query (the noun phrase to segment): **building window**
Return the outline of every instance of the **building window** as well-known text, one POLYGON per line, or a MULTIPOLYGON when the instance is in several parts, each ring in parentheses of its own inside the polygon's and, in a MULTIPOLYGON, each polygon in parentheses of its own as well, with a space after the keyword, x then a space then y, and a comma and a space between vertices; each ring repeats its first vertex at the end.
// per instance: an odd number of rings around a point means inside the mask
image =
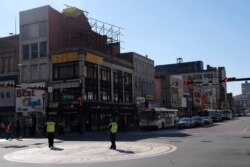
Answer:
POLYGON ((47 35, 47 22, 45 21, 41 21, 43 22, 39 22, 39 36, 42 37, 46 37, 47 35))
POLYGON ((33 43, 32 45, 31 43, 31 55, 32 59, 37 58, 38 58, 38 44, 37 43, 33 43))
POLYGON ((29 35, 30 39, 34 38, 38 38, 39 36, 39 24, 37 23, 33 23, 35 24, 31 24, 29 28, 29 35))
POLYGON ((12 71, 11 70, 11 57, 3 57, 2 60, 2 66, 0 66, 4 69, 2 70, 4 74, 5 73, 12 71))
POLYGON ((114 89, 114 94, 113 92, 114 96, 114 102, 122 102, 123 100, 123 91, 120 89, 114 89))
POLYGON ((102 89, 101 87, 100 94, 101 101, 110 101, 111 99, 110 88, 106 87, 103 87, 102 89))
POLYGON ((39 43, 40 53, 40 58, 47 57, 47 43, 48 42, 44 41, 39 43))
POLYGON ((126 103, 131 103, 132 101, 132 92, 130 91, 126 91, 124 92, 125 100, 126 103))
POLYGON ((39 79, 38 66, 39 65, 32 65, 31 68, 32 81, 35 81, 39 79))
POLYGON ((194 79, 197 80, 201 80, 202 79, 202 75, 196 74, 198 75, 194 75, 194 79))
POLYGON ((47 79, 47 73, 48 67, 47 69, 47 64, 41 64, 40 67, 40 79, 45 80, 47 79))
POLYGON ((207 73, 209 74, 204 74, 204 78, 212 79, 213 78, 213 74, 211 73, 207 73))
POLYGON ((30 66, 25 66, 21 69, 23 69, 23 74, 22 72, 23 76, 23 80, 29 82, 30 82, 31 78, 31 71, 30 66))
POLYGON ((98 69, 96 64, 88 63, 86 62, 85 66, 86 64, 86 78, 91 79, 97 79, 97 71, 98 69))
POLYGON ((110 68, 108 68, 103 66, 102 65, 100 69, 100 73, 101 77, 100 75, 102 81, 106 81, 110 82, 110 68))
POLYGON ((114 70, 113 77, 114 77, 114 81, 112 81, 116 84, 122 84, 122 72, 117 70, 114 70))
POLYGON ((86 100, 93 101, 97 101, 98 100, 97 87, 96 85, 86 85, 86 91, 85 89, 86 93, 86 100))
POLYGON ((29 26, 27 25, 22 25, 21 28, 20 32, 21 30, 21 39, 24 40, 28 40, 29 38, 29 26))
POLYGON ((30 56, 29 55, 29 45, 27 44, 25 45, 23 45, 22 48, 22 54, 23 60, 28 60, 30 56))
POLYGON ((54 64, 53 67, 53 79, 56 80, 57 80, 74 79, 79 78, 79 63, 77 62, 68 62, 70 63, 54 64))
POLYGON ((132 85, 132 75, 127 73, 124 73, 124 84, 127 85, 132 85))

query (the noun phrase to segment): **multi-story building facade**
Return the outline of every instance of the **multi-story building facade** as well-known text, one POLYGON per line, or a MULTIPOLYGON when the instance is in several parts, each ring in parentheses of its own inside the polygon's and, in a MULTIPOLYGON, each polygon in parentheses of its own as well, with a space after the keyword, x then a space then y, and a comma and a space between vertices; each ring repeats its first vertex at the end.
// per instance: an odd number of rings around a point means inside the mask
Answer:
POLYGON ((250 82, 249 84, 246 80, 244 84, 243 82, 241 85, 242 93, 239 95, 234 96, 233 98, 235 102, 235 105, 233 107, 235 111, 246 110, 250 110, 250 82))
POLYGON ((138 103, 140 103, 141 99, 144 99, 146 101, 150 102, 155 101, 155 88, 154 84, 155 78, 154 66, 154 62, 153 60, 148 58, 148 56, 143 56, 137 53, 131 52, 127 53, 123 53, 118 56, 130 62, 132 62, 134 68, 133 73, 133 81, 134 89, 133 100, 137 102, 138 103))
POLYGON ((226 84, 220 81, 224 79, 226 76, 225 68, 223 67, 215 68, 208 66, 206 70, 203 67, 203 62, 201 61, 190 62, 184 63, 182 61, 175 64, 156 66, 156 73, 162 72, 160 73, 168 73, 168 75, 181 75, 183 82, 190 81, 193 83, 184 85, 183 84, 182 99, 179 107, 187 106, 186 110, 192 114, 199 112, 207 108, 218 109, 227 108, 226 95, 226 84), (183 104, 183 101, 187 103, 187 105, 183 104))
POLYGON ((116 116, 122 129, 128 128, 136 121, 136 109, 134 105, 133 93, 133 63, 119 58, 120 50, 120 42, 115 40, 110 40, 109 36, 96 33, 82 10, 72 7, 65 9, 62 14, 49 6, 45 6, 20 12, 20 46, 21 50, 20 59, 20 73, 22 85, 41 85, 46 87, 48 91, 45 91, 41 96, 47 95, 45 101, 47 101, 48 106, 46 111, 49 116, 54 116, 60 121, 64 121, 65 125, 66 131, 77 131, 99 129, 105 129, 110 118, 116 116))
POLYGON ((51 74, 53 78, 49 85, 54 88, 50 100, 57 106, 54 110, 52 106, 49 110, 52 114, 56 112, 60 119, 65 119, 66 127, 75 126, 75 122, 85 122, 87 130, 101 129, 105 129, 110 117, 117 116, 122 129, 127 127, 134 123, 136 114, 134 103, 132 96, 133 92, 132 80, 133 72, 133 67, 131 63, 115 57, 86 48, 83 48, 85 52, 81 53, 74 50, 73 51, 61 54, 54 54, 51 56, 52 68, 51 74), (79 107, 78 98, 82 98, 83 102, 79 107), (64 72, 66 70, 71 71, 71 73, 68 72, 66 76, 64 72))
POLYGON ((0 121, 9 121, 13 119, 16 116, 15 111, 15 89, 13 86, 9 86, 18 83, 18 65, 17 65, 19 61, 18 59, 19 55, 19 35, 14 35, 12 36, 11 36, 0 38, 0 91, 0 121), (7 84, 8 82, 10 85, 8 85, 7 84))
POLYGON ((250 82, 249 84, 246 80, 244 84, 243 82, 241 85, 242 90, 242 94, 250 94, 250 82))
POLYGON ((156 71, 155 74, 155 90, 156 98, 155 102, 159 105, 168 108, 175 108, 177 109, 185 106, 182 105, 183 88, 182 81, 182 76, 180 75, 171 75, 167 72, 163 70, 161 71, 156 71))

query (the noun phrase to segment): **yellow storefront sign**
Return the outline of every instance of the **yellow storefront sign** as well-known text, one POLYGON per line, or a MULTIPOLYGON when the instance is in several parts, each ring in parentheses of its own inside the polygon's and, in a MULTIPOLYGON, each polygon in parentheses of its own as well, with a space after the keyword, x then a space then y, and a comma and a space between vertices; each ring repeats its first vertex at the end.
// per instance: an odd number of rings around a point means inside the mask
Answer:
POLYGON ((85 61, 97 64, 102 64, 103 62, 103 58, 90 53, 87 53, 85 59, 85 61))
POLYGON ((60 63, 70 62, 74 61, 78 61, 78 56, 77 52, 70 52, 72 53, 68 53, 53 55, 51 56, 51 60, 53 64, 60 63))
POLYGON ((145 99, 148 100, 153 101, 154 99, 154 95, 145 95, 145 99))

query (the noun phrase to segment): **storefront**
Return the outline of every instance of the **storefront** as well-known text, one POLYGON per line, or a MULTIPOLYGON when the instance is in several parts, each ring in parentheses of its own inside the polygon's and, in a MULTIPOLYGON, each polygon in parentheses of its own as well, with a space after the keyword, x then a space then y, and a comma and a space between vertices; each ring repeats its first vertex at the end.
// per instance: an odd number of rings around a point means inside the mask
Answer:
POLYGON ((106 130, 111 118, 115 117, 120 127, 120 130, 126 130, 132 127, 136 127, 137 114, 136 113, 136 108, 134 104, 124 104, 112 103, 92 102, 86 102, 84 103, 83 114, 84 112, 86 118, 85 122, 85 126, 87 131, 96 130, 106 130))
POLYGON ((64 127, 64 131, 65 133, 72 132, 81 132, 82 130, 82 126, 83 118, 80 106, 79 105, 77 102, 71 101, 73 102, 60 102, 58 107, 57 116, 57 120, 56 120, 58 124, 62 122, 63 122, 64 127))

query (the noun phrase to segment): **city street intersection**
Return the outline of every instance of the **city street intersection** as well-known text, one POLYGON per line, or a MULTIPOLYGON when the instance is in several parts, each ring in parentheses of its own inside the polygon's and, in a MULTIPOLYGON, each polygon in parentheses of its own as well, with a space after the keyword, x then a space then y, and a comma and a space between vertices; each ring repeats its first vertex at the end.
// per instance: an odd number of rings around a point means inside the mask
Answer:
POLYGON ((91 166, 99 167, 110 166, 125 167, 129 166, 144 167, 161 167, 165 166, 180 167, 186 167, 201 166, 206 167, 215 166, 248 167, 250 162, 250 116, 238 117, 233 120, 216 123, 211 126, 181 130, 174 128, 155 131, 141 131, 125 132, 118 134, 117 143, 117 150, 109 150, 110 144, 108 134, 104 132, 90 132, 83 135, 67 136, 55 139, 55 149, 48 149, 47 138, 25 138, 19 141, 15 139, 10 141, 5 139, 0 139, 0 161, 1 167, 42 166, 71 166, 91 166))

